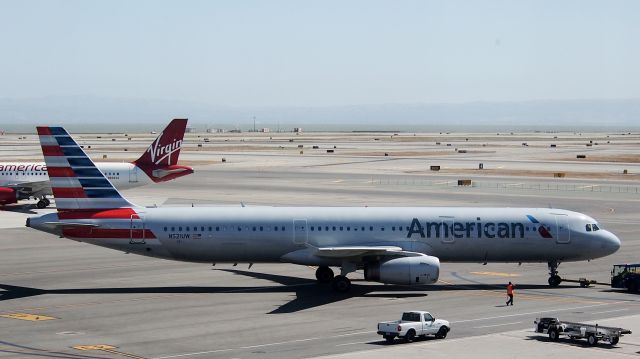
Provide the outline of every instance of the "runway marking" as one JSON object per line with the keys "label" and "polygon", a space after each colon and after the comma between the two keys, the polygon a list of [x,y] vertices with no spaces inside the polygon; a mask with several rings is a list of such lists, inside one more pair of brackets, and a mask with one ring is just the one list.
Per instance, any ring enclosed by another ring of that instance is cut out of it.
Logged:
{"label": "runway marking", "polygon": [[366,331],[362,332],[347,333],[343,334],[325,337],[314,337],[287,341],[270,343],[248,346],[233,348],[229,348],[198,352],[178,354],[159,357],[156,357],[152,359],[166,359],[201,355],[233,351],[237,350],[250,349],[279,345],[296,343],[327,339],[337,338],[351,336],[355,335],[376,333],[376,331]]}
{"label": "runway marking", "polygon": [[500,324],[488,325],[483,326],[473,327],[473,329],[490,328],[494,327],[510,325],[523,323],[521,322],[523,321],[517,321],[519,322],[504,323]]}
{"label": "runway marking", "polygon": [[605,311],[589,313],[592,314],[601,314],[617,312],[623,311],[627,311],[628,309],[629,308],[625,308],[621,309],[611,310]]}
{"label": "runway marking", "polygon": [[[462,323],[478,321],[485,320],[506,318],[513,317],[528,315],[536,315],[541,313],[541,310],[538,310],[534,312],[528,312],[512,314],[505,315],[480,318],[464,320],[452,321],[450,322],[454,323]],[[617,301],[619,302],[597,304],[593,305],[564,308],[545,310],[542,312],[558,312],[571,310],[582,309],[597,307],[605,305],[613,305],[618,304],[625,303],[625,301]]]}
{"label": "runway marking", "polygon": [[100,351],[108,353],[135,359],[146,359],[143,357],[139,356],[114,350],[118,347],[109,345],[102,344],[96,345],[86,345],[74,346],[73,348],[77,350],[86,351]]}
{"label": "runway marking", "polygon": [[365,344],[369,343],[371,341],[362,341],[360,342],[356,342],[344,343],[335,345],[336,347],[352,345]]}
{"label": "runway marking", "polygon": [[512,273],[492,272],[470,272],[470,274],[483,275],[490,276],[509,277],[518,277],[521,275]]}
{"label": "runway marking", "polygon": [[345,181],[343,180],[336,180],[332,181],[332,183],[341,183]]}
{"label": "runway marking", "polygon": [[22,320],[31,321],[38,321],[53,320],[58,318],[42,315],[37,314],[21,313],[9,313],[7,314],[0,314],[0,317],[4,317],[6,318]]}

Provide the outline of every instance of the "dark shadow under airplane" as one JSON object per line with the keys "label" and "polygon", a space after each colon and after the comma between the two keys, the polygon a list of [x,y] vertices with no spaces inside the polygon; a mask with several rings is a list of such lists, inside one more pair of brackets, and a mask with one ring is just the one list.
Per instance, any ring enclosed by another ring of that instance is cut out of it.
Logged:
{"label": "dark shadow under airplane", "polygon": [[[270,314],[293,313],[357,297],[404,298],[426,297],[428,292],[455,290],[491,290],[502,289],[502,286],[486,284],[443,284],[414,287],[395,286],[369,283],[361,284],[356,280],[349,293],[337,293],[331,290],[328,285],[317,284],[315,280],[279,275],[227,269],[222,269],[226,272],[269,281],[280,284],[280,286],[250,286],[240,287],[218,286],[189,286],[110,288],[41,289],[4,284],[0,284],[0,301],[4,301],[23,298],[50,294],[57,295],[90,294],[204,294],[227,293],[291,293],[296,297],[268,313]],[[526,285],[520,284],[518,289],[548,289],[547,285]]]}

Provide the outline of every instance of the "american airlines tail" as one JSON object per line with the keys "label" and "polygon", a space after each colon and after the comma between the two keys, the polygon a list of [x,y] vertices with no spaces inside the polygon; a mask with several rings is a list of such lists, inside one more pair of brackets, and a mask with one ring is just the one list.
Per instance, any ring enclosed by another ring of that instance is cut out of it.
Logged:
{"label": "american airlines tail", "polygon": [[53,194],[56,200],[56,207],[59,212],[83,210],[109,209],[135,206],[124,199],[118,191],[96,166],[64,128],[60,127],[36,127],[47,168]]}
{"label": "american airlines tail", "polygon": [[154,182],[162,182],[193,173],[193,169],[189,167],[177,165],[180,152],[187,123],[187,119],[173,119],[152,143],[142,155],[142,156],[132,163],[139,168]]}

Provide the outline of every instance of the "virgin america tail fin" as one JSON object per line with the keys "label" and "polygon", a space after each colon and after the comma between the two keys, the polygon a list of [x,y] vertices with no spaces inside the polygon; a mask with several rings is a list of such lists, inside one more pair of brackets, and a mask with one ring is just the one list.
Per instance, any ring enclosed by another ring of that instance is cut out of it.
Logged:
{"label": "virgin america tail fin", "polygon": [[155,182],[162,182],[192,173],[193,169],[189,167],[177,165],[187,123],[188,119],[173,119],[152,143],[139,159],[132,163],[141,169]]}
{"label": "virgin america tail fin", "polygon": [[52,190],[58,211],[89,210],[98,210],[136,207],[125,199],[95,165],[82,149],[63,127],[37,127],[38,134],[49,176]]}

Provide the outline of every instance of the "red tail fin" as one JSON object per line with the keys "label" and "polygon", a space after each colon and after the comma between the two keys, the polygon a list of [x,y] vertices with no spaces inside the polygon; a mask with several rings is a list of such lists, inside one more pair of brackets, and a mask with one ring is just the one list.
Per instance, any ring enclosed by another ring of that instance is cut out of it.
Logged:
{"label": "red tail fin", "polygon": [[133,162],[140,167],[145,167],[153,169],[169,166],[177,164],[187,122],[187,119],[173,119],[167,126],[158,136],[138,160]]}

